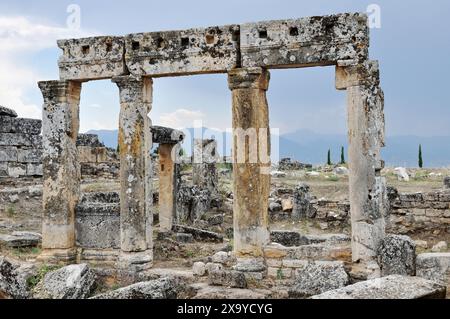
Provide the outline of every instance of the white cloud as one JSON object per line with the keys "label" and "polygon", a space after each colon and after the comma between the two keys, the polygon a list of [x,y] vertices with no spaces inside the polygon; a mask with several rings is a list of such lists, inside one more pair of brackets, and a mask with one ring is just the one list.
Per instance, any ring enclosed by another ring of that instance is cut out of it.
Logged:
{"label": "white cloud", "polygon": [[185,109],[179,109],[171,113],[165,113],[161,114],[159,118],[155,120],[153,124],[156,125],[165,126],[178,129],[194,127],[195,125],[194,121],[201,121],[205,118],[205,114],[200,111],[192,111]]}
{"label": "white cloud", "polygon": [[30,19],[20,16],[0,16],[0,105],[14,109],[22,117],[41,118],[41,106],[35,101],[31,101],[26,95],[32,90],[37,90],[37,81],[42,80],[44,77],[34,70],[33,67],[25,62],[36,53],[44,49],[56,47],[56,39],[67,38],[82,37],[94,34],[95,33],[82,30],[75,30],[57,26],[46,25],[32,22]]}

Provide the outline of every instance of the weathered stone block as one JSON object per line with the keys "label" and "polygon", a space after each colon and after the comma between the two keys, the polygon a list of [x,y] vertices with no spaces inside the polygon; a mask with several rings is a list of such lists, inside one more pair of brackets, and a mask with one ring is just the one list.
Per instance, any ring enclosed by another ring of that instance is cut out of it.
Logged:
{"label": "weathered stone block", "polygon": [[31,146],[36,147],[37,145],[41,145],[42,141],[42,136],[38,135],[33,135],[21,133],[0,133],[0,146]]}
{"label": "weathered stone block", "polygon": [[343,287],[348,284],[349,278],[344,268],[344,264],[342,262],[318,261],[314,262],[302,261],[304,262],[299,261],[298,266],[295,271],[295,285],[289,289],[289,296],[295,298],[304,298],[308,297]]}
{"label": "weathered stone block", "polygon": [[447,287],[447,294],[450,294],[450,253],[425,253],[417,256],[416,265],[416,272],[417,276],[434,281]]}
{"label": "weathered stone block", "polygon": [[346,287],[331,291],[318,295],[312,297],[312,299],[441,299],[445,298],[446,287],[437,283],[418,277],[410,277],[398,275],[393,275],[387,277],[379,278],[357,283]]}
{"label": "weathered stone block", "polygon": [[0,133],[7,133],[11,132],[12,124],[12,120],[14,119],[8,116],[3,116],[5,115],[1,116],[0,117]]}
{"label": "weathered stone block", "polygon": [[41,133],[42,127],[42,121],[39,119],[16,118],[15,118],[11,119],[11,124],[10,131],[8,132],[17,133],[22,133],[27,134],[38,135]]}
{"label": "weathered stone block", "polygon": [[64,51],[59,60],[60,80],[89,80],[109,78],[116,76],[124,75],[126,70],[124,58],[124,40],[120,37],[115,37],[106,36],[102,37],[95,37],[79,39],[59,40],[57,45]]}
{"label": "weathered stone block", "polygon": [[8,165],[8,176],[15,178],[16,178],[27,175],[26,164],[17,163],[9,162]]}
{"label": "weathered stone block", "polygon": [[234,288],[239,288],[246,289],[247,285],[246,279],[244,273],[237,271],[218,270],[220,271],[215,271],[209,272],[208,277],[208,283],[211,285],[220,286],[224,286]]}
{"label": "weathered stone block", "polygon": [[41,163],[42,161],[42,149],[38,148],[31,148],[27,149],[19,149],[17,159],[18,157],[18,162],[25,163]]}
{"label": "weathered stone block", "polygon": [[296,246],[305,245],[309,244],[309,241],[307,237],[303,235],[298,232],[292,231],[272,231],[271,234],[271,241],[288,247]]}
{"label": "weathered stone block", "polygon": [[178,279],[166,277],[149,281],[141,282],[109,292],[98,295],[91,299],[176,299],[178,295],[185,288],[185,284]]}
{"label": "weathered stone block", "polygon": [[12,146],[8,146],[4,147],[0,147],[0,162],[16,162],[18,158],[18,151],[16,147]]}
{"label": "weathered stone block", "polygon": [[75,227],[77,244],[84,248],[120,248],[120,205],[116,203],[87,202],[82,201],[76,208],[76,220]]}
{"label": "weathered stone block", "polygon": [[378,252],[378,262],[380,266],[382,276],[397,275],[407,275],[414,276],[416,269],[416,253],[415,255],[416,246],[413,240],[407,236],[393,235],[387,235],[381,242]]}
{"label": "weathered stone block", "polygon": [[7,177],[8,175],[8,163],[6,162],[0,162],[0,177]]}
{"label": "weathered stone block", "polygon": [[365,60],[368,55],[368,37],[367,16],[360,14],[341,14],[329,16],[304,18],[295,20],[268,21],[256,23],[241,24],[241,51],[243,67],[253,67],[257,66],[270,68],[315,66],[320,65],[332,65],[341,60]]}
{"label": "weathered stone block", "polygon": [[96,274],[85,264],[79,264],[77,265],[70,265],[46,274],[41,282],[35,289],[36,294],[35,297],[39,299],[85,299],[92,293],[96,286]]}
{"label": "weathered stone block", "polygon": [[239,25],[222,26],[176,31],[157,32],[133,34],[126,36],[126,53],[125,57],[127,66],[131,74],[140,76],[144,75],[155,76],[193,74],[226,72],[238,65]]}

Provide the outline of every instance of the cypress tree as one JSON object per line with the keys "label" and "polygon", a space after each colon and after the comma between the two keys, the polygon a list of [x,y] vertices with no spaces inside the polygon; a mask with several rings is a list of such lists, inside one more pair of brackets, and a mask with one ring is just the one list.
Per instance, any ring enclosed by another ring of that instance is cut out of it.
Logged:
{"label": "cypress tree", "polygon": [[327,165],[331,166],[332,165],[331,158],[331,151],[329,148],[327,155]]}
{"label": "cypress tree", "polygon": [[422,147],[420,143],[419,147],[418,162],[419,167],[422,168],[423,168],[423,164],[422,151]]}
{"label": "cypress tree", "polygon": [[340,164],[346,164],[345,159],[344,151],[344,147],[342,145],[341,150],[341,160]]}

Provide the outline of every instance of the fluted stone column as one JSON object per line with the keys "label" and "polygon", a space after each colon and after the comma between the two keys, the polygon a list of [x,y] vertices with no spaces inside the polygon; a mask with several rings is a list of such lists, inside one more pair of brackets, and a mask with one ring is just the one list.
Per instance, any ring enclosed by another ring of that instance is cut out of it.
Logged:
{"label": "fluted stone column", "polygon": [[269,243],[268,214],[268,203],[270,184],[270,139],[268,109],[266,94],[269,82],[269,72],[261,68],[250,68],[248,69],[236,69],[229,72],[228,80],[232,95],[233,137],[234,135],[233,152],[233,172],[234,184],[233,188],[234,194],[233,210],[234,218],[234,249],[237,257],[257,257],[262,256],[264,246]]}
{"label": "fluted stone column", "polygon": [[44,99],[43,112],[43,208],[42,235],[42,253],[39,259],[47,263],[58,263],[69,264],[75,262],[76,255],[75,238],[75,207],[79,199],[80,187],[80,173],[76,143],[79,127],[79,104],[81,88],[81,83],[72,81],[47,81],[38,83]]}
{"label": "fluted stone column", "polygon": [[151,267],[153,258],[152,247],[152,218],[151,207],[152,203],[151,184],[151,163],[150,152],[152,141],[150,128],[151,122],[148,116],[152,104],[152,80],[148,78],[135,78],[131,76],[120,76],[112,79],[119,86],[120,96],[119,137],[120,161],[120,178],[121,182],[120,201],[121,253],[119,257],[119,268],[130,273],[136,273]]}
{"label": "fluted stone column", "polygon": [[364,262],[376,269],[375,261],[379,244],[385,235],[385,216],[387,211],[386,182],[380,173],[384,165],[380,155],[381,149],[384,145],[384,95],[380,87],[378,63],[374,60],[360,64],[354,65],[338,65],[337,70],[337,89],[347,89],[349,148],[349,163],[350,173],[349,178],[352,238],[352,257],[354,262]]}

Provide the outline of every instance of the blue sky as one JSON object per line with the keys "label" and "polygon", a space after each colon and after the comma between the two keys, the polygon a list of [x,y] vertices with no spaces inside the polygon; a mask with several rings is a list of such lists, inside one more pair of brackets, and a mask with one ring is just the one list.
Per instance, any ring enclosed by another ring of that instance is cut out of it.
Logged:
{"label": "blue sky", "polygon": [[[184,1],[180,0],[164,1],[61,1],[12,1],[0,0],[0,104],[16,109],[21,116],[40,117],[42,98],[36,84],[38,80],[58,79],[57,62],[59,51],[56,46],[56,39],[100,34],[121,35],[134,32],[168,30],[275,19],[281,19],[346,12],[365,12],[369,4],[378,4],[381,9],[381,29],[371,29],[371,58],[380,60],[382,84],[386,97],[386,135],[450,136],[449,76],[450,72],[450,30],[447,22],[450,16],[450,0],[420,1],[365,1],[361,0],[263,1]],[[271,126],[279,128],[282,133],[305,129],[326,133],[344,133],[346,129],[345,93],[334,90],[334,67],[273,71],[268,94]],[[188,77],[156,79],[154,85],[154,101],[152,115],[154,124],[178,126],[185,124],[191,127],[193,119],[201,119],[206,127],[224,129],[231,126],[231,103],[225,75],[204,75]],[[81,130],[96,129],[116,129],[119,107],[117,88],[108,80],[84,84],[81,102]],[[66,29],[67,6],[72,3],[81,6],[81,30],[74,32]]]}

